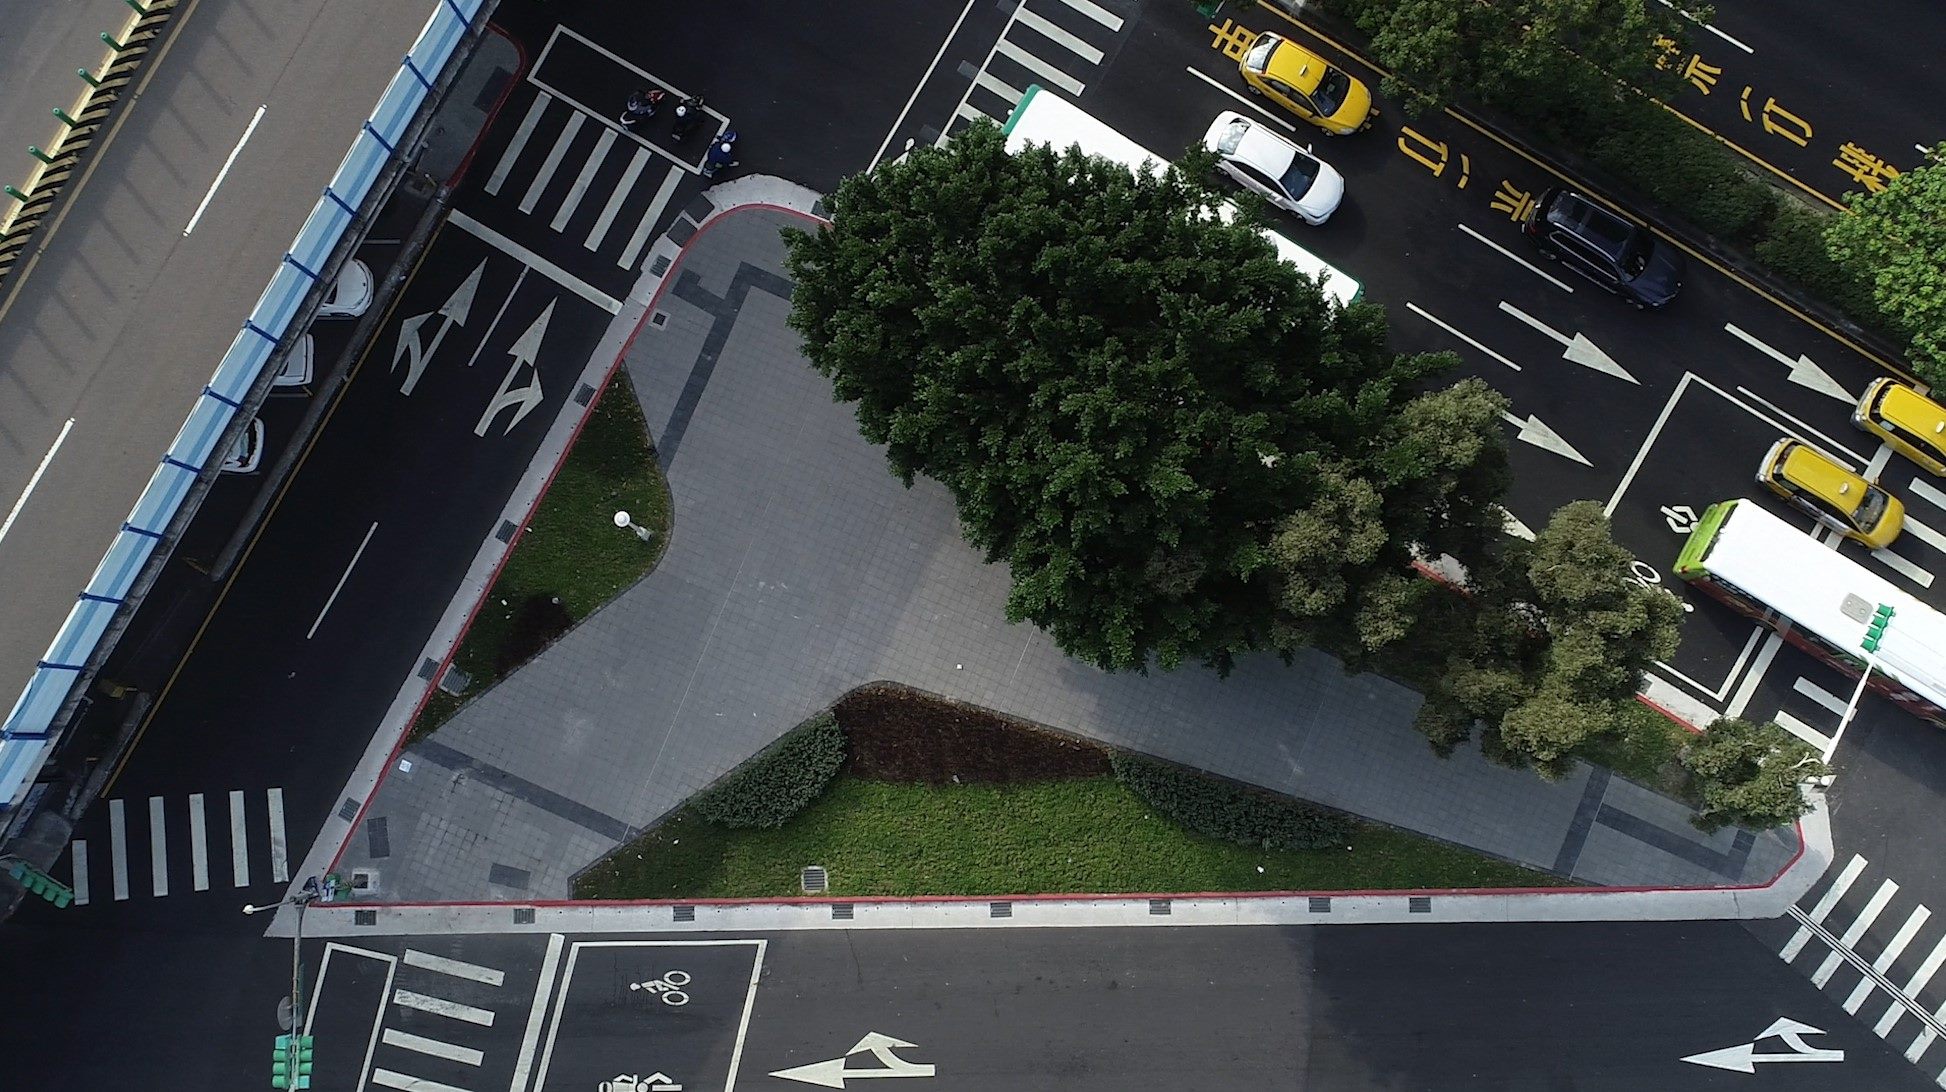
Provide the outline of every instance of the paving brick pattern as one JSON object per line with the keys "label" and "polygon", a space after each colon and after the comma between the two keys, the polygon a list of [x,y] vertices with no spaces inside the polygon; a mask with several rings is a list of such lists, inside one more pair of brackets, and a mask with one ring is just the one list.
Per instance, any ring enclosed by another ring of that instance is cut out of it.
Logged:
{"label": "paving brick pattern", "polygon": [[396,899],[564,898],[573,874],[852,686],[892,680],[1230,775],[1595,884],[1658,886],[1765,882],[1798,850],[1792,833],[1700,835],[1679,804],[1587,767],[1554,784],[1489,763],[1471,748],[1443,761],[1410,726],[1418,695],[1380,677],[1347,675],[1326,655],[1245,658],[1228,680],[1196,667],[1152,676],[1106,674],[1065,658],[1037,629],[1004,621],[1007,574],[961,542],[948,494],[929,480],[904,489],[803,358],[788,327],[779,229],[796,222],[786,213],[751,209],[718,218],[691,240],[653,323],[636,341],[626,361],[668,471],[677,515],[669,550],[658,569],[507,680],[475,700],[387,778],[367,817],[391,817],[388,858],[371,861],[364,834],[354,833],[345,862],[379,868],[386,895]]}

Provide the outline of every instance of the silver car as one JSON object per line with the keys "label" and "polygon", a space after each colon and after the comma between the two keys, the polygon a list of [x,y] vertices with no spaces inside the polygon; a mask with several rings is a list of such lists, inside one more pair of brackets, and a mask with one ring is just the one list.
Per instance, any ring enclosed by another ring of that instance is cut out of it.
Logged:
{"label": "silver car", "polygon": [[1262,124],[1231,110],[1218,115],[1205,135],[1204,146],[1219,157],[1219,167],[1235,181],[1314,226],[1325,223],[1341,203],[1345,186],[1342,175],[1315,155]]}

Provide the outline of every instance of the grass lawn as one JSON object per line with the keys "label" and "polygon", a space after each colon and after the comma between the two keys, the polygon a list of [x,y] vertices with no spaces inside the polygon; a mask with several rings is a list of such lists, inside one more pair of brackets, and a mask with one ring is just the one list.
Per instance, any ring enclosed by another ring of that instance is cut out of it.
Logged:
{"label": "grass lawn", "polygon": [[1563,886],[1566,881],[1402,832],[1361,825],[1345,847],[1313,851],[1267,851],[1199,837],[1151,814],[1146,806],[1111,776],[1009,785],[930,786],[862,780],[842,773],[818,801],[777,830],[729,830],[679,815],[592,869],[576,885],[580,898],[727,898],[799,895],[799,868],[814,863],[829,867],[832,894],[857,896],[1302,890]]}
{"label": "grass lawn", "polygon": [[[626,372],[618,373],[602,395],[475,618],[455,658],[455,667],[471,676],[471,693],[477,693],[497,679],[511,642],[522,639],[512,626],[517,608],[532,596],[559,597],[567,617],[577,622],[653,569],[666,546],[670,522],[670,495]],[[414,738],[446,721],[463,700],[436,690],[412,731]],[[627,510],[634,522],[657,531],[653,543],[646,543],[611,522],[616,510]]]}

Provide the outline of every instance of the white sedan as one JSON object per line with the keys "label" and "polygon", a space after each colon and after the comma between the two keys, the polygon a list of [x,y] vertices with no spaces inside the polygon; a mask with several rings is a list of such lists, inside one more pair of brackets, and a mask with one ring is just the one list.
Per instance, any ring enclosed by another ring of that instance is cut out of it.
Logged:
{"label": "white sedan", "polygon": [[1313,225],[1321,225],[1337,210],[1344,192],[1344,178],[1332,167],[1275,131],[1234,111],[1219,113],[1205,136],[1204,145],[1219,157],[1219,167],[1235,181]]}

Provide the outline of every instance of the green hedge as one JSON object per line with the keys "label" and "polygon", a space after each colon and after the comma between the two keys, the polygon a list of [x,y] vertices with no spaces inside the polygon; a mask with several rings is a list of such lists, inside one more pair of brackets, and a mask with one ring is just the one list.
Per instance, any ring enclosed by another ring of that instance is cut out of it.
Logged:
{"label": "green hedge", "polygon": [[845,736],[835,717],[828,711],[814,716],[690,801],[691,813],[708,822],[731,828],[776,828],[807,807],[822,793],[846,760]]}
{"label": "green hedge", "polygon": [[1343,845],[1354,827],[1348,818],[1317,806],[1159,760],[1118,751],[1111,761],[1117,778],[1160,815],[1192,831],[1221,840],[1271,849],[1312,849]]}

